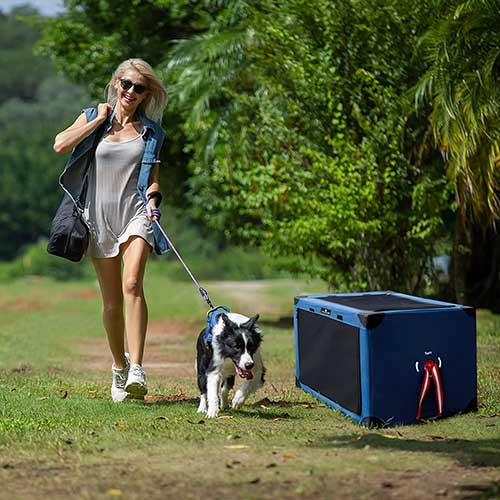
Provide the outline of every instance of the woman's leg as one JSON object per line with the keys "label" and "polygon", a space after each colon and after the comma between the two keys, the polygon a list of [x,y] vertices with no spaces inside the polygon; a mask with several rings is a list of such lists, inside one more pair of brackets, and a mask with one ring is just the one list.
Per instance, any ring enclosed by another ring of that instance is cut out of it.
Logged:
{"label": "woman's leg", "polygon": [[151,252],[151,248],[147,242],[141,237],[131,237],[122,247],[122,255],[124,264],[123,273],[123,293],[125,305],[125,320],[128,344],[131,364],[143,365],[142,364],[148,317],[148,312],[143,289],[143,282],[146,263]]}
{"label": "woman's leg", "polygon": [[112,258],[92,258],[100,286],[103,303],[103,322],[107,335],[108,341],[114,360],[115,367],[118,369],[124,368],[126,364],[124,352],[124,327],[123,304],[123,297],[121,275],[121,258],[119,256]]}

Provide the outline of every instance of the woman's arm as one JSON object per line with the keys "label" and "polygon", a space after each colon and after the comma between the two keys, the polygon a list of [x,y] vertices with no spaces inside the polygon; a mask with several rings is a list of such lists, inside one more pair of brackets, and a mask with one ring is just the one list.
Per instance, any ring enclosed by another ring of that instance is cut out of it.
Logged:
{"label": "woman's arm", "polygon": [[[159,163],[152,165],[149,181],[149,185],[147,190],[146,195],[155,191],[160,191],[159,178]],[[157,207],[157,198],[152,198],[146,203],[147,212],[149,219],[153,221],[151,210]]]}
{"label": "woman's arm", "polygon": [[98,114],[95,120],[88,122],[84,113],[81,113],[72,125],[63,131],[56,135],[53,148],[56,153],[63,154],[70,151],[86,137],[90,135],[98,126],[104,122],[112,108],[108,103],[102,103],[98,105]]}

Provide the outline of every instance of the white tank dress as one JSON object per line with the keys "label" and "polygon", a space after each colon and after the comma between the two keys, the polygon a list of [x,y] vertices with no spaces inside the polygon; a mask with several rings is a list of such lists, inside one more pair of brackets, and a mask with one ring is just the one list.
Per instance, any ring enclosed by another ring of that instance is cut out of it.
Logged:
{"label": "white tank dress", "polygon": [[120,244],[124,243],[132,236],[140,236],[149,244],[152,250],[154,246],[154,241],[152,225],[147,216],[146,207],[137,190],[137,185],[140,168],[145,145],[141,134],[132,139],[116,143],[104,137],[98,144],[93,162],[90,167],[88,177],[89,182],[84,210],[84,215],[90,226],[90,238],[87,255],[99,258],[109,258],[117,256],[120,250]]}

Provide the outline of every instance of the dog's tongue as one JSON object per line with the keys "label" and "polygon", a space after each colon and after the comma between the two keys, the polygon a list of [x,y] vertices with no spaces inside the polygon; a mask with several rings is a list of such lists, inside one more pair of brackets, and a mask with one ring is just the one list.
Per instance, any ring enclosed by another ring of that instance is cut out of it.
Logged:
{"label": "dog's tongue", "polygon": [[241,369],[240,367],[237,367],[237,371],[239,376],[242,378],[247,379],[249,380],[253,378],[253,375],[251,371]]}

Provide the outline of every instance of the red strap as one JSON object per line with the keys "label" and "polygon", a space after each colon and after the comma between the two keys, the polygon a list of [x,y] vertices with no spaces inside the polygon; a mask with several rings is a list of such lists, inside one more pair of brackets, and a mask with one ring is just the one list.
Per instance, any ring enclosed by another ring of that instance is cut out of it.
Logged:
{"label": "red strap", "polygon": [[420,392],[417,414],[416,419],[417,421],[421,419],[422,405],[430,386],[431,378],[434,382],[436,403],[438,411],[438,417],[442,416],[444,401],[444,396],[443,387],[438,365],[434,361],[429,359],[424,362],[424,376]]}

